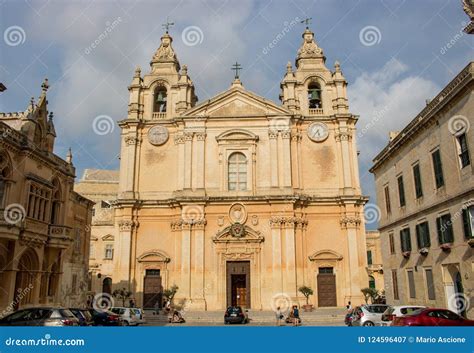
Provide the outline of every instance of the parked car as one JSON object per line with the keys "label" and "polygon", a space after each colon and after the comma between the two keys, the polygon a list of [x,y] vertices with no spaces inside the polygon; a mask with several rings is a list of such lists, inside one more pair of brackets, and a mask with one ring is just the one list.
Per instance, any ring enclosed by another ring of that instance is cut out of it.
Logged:
{"label": "parked car", "polygon": [[238,323],[243,324],[248,323],[248,317],[247,312],[243,310],[240,306],[229,306],[226,311],[224,317],[224,322],[225,324],[234,323]]}
{"label": "parked car", "polygon": [[407,305],[404,305],[400,306],[389,306],[382,315],[382,319],[381,326],[391,326],[393,321],[395,317],[400,317],[405,315],[410,314],[417,310],[426,308],[424,307],[426,306]]}
{"label": "parked car", "polygon": [[88,309],[74,308],[69,308],[69,309],[79,321],[79,325],[82,326],[92,326],[94,322],[92,318],[92,316],[89,310]]}
{"label": "parked car", "polygon": [[144,322],[143,318],[143,314],[141,309],[137,308],[117,307],[113,307],[112,309],[111,307],[111,312],[115,314],[120,315],[121,318],[124,326],[135,326],[140,324]]}
{"label": "parked car", "polygon": [[0,320],[0,326],[79,326],[79,321],[70,310],[65,308],[43,307],[38,308],[31,308],[19,310],[8,315],[1,319]]}
{"label": "parked car", "polygon": [[459,315],[447,309],[427,308],[423,309],[420,309],[410,314],[400,317],[395,317],[392,323],[392,326],[474,326],[474,321],[466,319]]}
{"label": "parked car", "polygon": [[388,305],[380,304],[373,304],[369,305],[365,305],[359,306],[355,308],[352,317],[352,326],[372,326],[379,325],[382,321],[382,316],[383,312],[387,309]]}
{"label": "parked car", "polygon": [[109,311],[98,311],[93,309],[89,309],[90,313],[91,313],[94,324],[94,326],[122,326],[123,323],[121,318],[120,315],[118,315]]}

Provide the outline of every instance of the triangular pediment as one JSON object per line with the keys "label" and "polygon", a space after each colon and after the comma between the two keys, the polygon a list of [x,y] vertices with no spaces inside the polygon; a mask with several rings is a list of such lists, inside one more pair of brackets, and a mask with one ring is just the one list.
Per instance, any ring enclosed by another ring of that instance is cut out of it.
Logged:
{"label": "triangular pediment", "polygon": [[238,117],[273,116],[287,116],[293,113],[280,106],[266,99],[244,89],[240,87],[236,88],[234,87],[206,101],[201,103],[183,114],[184,117]]}
{"label": "triangular pediment", "polygon": [[260,243],[264,241],[264,237],[260,233],[259,231],[256,231],[248,226],[242,225],[243,229],[243,234],[240,236],[235,236],[232,231],[232,226],[229,226],[218,232],[213,239],[213,243],[228,243],[243,242]]}
{"label": "triangular pediment", "polygon": [[114,236],[110,234],[108,234],[102,237],[102,241],[114,241]]}

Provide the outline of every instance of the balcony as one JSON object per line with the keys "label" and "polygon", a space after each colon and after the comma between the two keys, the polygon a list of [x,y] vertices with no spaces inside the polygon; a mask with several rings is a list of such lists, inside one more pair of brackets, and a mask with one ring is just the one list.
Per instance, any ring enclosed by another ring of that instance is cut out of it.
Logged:
{"label": "balcony", "polygon": [[49,225],[48,244],[50,246],[62,248],[65,248],[69,246],[71,241],[73,241],[72,232],[72,228],[70,227],[59,225]]}
{"label": "balcony", "polygon": [[165,112],[153,112],[152,117],[153,121],[154,120],[166,119],[167,115],[167,113]]}
{"label": "balcony", "polygon": [[323,115],[323,109],[321,108],[310,108],[309,111],[309,115],[312,116],[316,116]]}

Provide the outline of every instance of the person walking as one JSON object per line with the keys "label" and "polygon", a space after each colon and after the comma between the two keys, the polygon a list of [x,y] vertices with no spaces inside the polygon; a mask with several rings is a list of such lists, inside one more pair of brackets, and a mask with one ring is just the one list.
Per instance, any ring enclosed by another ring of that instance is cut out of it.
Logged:
{"label": "person walking", "polygon": [[347,311],[351,311],[352,309],[351,301],[348,301],[348,304],[346,306]]}
{"label": "person walking", "polygon": [[275,313],[276,317],[276,324],[277,326],[281,326],[281,320],[282,320],[284,316],[282,312],[280,307],[277,307],[277,309]]}

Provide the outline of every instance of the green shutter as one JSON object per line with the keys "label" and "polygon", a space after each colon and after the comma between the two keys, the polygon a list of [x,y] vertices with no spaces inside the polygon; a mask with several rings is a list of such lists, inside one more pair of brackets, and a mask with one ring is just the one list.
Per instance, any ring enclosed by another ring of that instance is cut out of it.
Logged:
{"label": "green shutter", "polygon": [[401,207],[405,206],[406,202],[405,201],[405,193],[404,189],[403,176],[399,176],[397,180],[398,180],[399,201]]}
{"label": "green shutter", "polygon": [[415,186],[416,197],[419,198],[423,196],[422,184],[420,170],[419,164],[418,164],[413,167],[414,178]]}
{"label": "green shutter", "polygon": [[472,233],[470,218],[469,209],[463,209],[462,212],[462,216],[463,224],[464,234],[467,239],[473,238],[473,231]]}
{"label": "green shutter", "polygon": [[426,223],[425,221],[423,229],[424,228],[423,234],[424,238],[424,247],[430,247],[431,243],[430,238],[429,225],[427,221]]}
{"label": "green shutter", "polygon": [[444,181],[440,151],[436,150],[432,155],[433,164],[435,177],[436,187],[439,188],[444,185]]}

